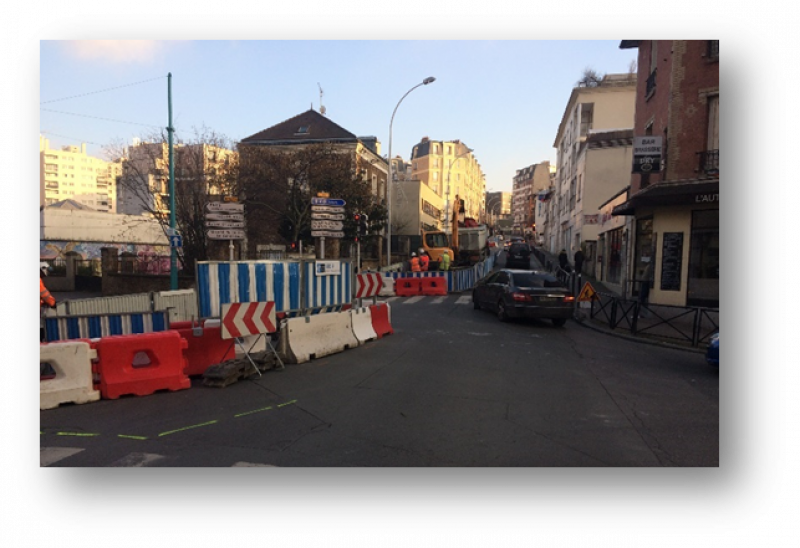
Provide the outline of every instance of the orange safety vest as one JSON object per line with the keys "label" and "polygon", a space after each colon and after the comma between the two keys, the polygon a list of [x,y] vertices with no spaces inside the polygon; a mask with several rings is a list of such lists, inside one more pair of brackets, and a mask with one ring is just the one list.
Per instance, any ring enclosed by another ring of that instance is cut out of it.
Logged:
{"label": "orange safety vest", "polygon": [[421,271],[428,271],[429,260],[430,260],[428,256],[426,255],[422,255],[419,257],[420,261]]}
{"label": "orange safety vest", "polygon": [[412,257],[410,261],[411,267],[412,272],[418,272],[420,271],[420,267],[419,260],[417,257]]}
{"label": "orange safety vest", "polygon": [[42,279],[40,277],[40,308],[43,304],[47,304],[49,306],[55,306],[56,303],[55,299],[47,289],[44,284]]}

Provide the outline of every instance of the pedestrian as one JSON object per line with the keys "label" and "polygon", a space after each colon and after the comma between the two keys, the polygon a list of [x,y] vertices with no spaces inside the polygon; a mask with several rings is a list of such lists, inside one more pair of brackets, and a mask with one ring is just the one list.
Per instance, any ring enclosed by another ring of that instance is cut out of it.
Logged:
{"label": "pedestrian", "polygon": [[429,267],[430,258],[424,248],[420,248],[419,253],[420,271],[424,272],[428,271]]}
{"label": "pedestrian", "polygon": [[56,304],[56,300],[48,290],[43,282],[43,278],[47,276],[51,268],[49,264],[45,262],[40,262],[40,342],[45,341],[44,316],[44,307],[55,308]]}
{"label": "pedestrian", "polygon": [[570,267],[566,250],[562,249],[558,255],[558,259],[560,268],[566,272],[570,272]]}
{"label": "pedestrian", "polygon": [[412,273],[413,272],[420,272],[420,262],[418,257],[417,259],[417,255],[414,251],[411,254],[410,265]]}
{"label": "pedestrian", "polygon": [[641,271],[639,294],[639,318],[645,318],[649,317],[649,294],[654,268],[653,264],[654,260],[652,256]]}
{"label": "pedestrian", "polygon": [[445,252],[442,254],[442,258],[440,264],[440,271],[448,271],[450,266],[450,257],[449,252]]}
{"label": "pedestrian", "polygon": [[582,272],[582,268],[584,261],[584,254],[580,246],[574,254],[574,261],[575,269],[576,273],[580,275]]}

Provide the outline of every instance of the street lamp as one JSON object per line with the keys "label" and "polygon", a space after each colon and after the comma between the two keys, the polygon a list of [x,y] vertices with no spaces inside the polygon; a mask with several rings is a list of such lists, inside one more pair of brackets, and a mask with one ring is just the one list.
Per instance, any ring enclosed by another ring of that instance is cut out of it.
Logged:
{"label": "street lamp", "polygon": [[415,89],[423,85],[427,85],[435,81],[435,77],[427,77],[420,83],[416,85],[406,92],[401,98],[394,109],[390,122],[389,131],[389,165],[388,169],[387,194],[388,223],[387,230],[387,268],[391,263],[391,227],[392,207],[391,203],[393,179],[392,166],[392,130],[393,120],[400,103]]}

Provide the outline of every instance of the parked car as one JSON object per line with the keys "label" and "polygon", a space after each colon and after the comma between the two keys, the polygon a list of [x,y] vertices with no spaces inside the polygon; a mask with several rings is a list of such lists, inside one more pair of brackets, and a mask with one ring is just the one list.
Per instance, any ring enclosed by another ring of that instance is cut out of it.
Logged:
{"label": "parked car", "polygon": [[514,318],[550,319],[555,326],[563,326],[573,314],[575,298],[562,283],[548,272],[531,270],[503,269],[492,273],[477,282],[472,295],[474,310],[485,309],[494,311],[502,322]]}
{"label": "parked car", "polygon": [[506,258],[506,267],[511,268],[518,265],[521,268],[526,269],[530,268],[530,259],[531,251],[530,247],[527,243],[520,241],[512,243],[508,250]]}
{"label": "parked car", "polygon": [[719,367],[719,331],[711,336],[706,352],[706,362],[710,365],[714,367]]}

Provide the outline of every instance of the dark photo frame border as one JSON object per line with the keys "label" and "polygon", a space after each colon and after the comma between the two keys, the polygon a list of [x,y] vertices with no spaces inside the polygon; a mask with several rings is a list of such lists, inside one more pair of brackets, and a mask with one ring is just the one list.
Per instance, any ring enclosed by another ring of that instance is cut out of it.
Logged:
{"label": "dark photo frame border", "polygon": [[[745,524],[763,512],[775,496],[782,462],[782,289],[782,89],[779,66],[770,45],[759,33],[746,25],[720,18],[597,18],[577,19],[523,18],[393,19],[371,18],[196,19],[168,18],[76,18],[47,27],[27,48],[18,73],[17,108],[18,142],[18,248],[17,309],[18,319],[18,472],[28,503],[46,520],[60,527],[89,530],[199,530],[232,529],[411,530],[660,529],[713,530]],[[721,212],[722,284],[725,331],[724,369],[720,373],[720,466],[715,468],[599,469],[153,469],[39,469],[38,454],[37,317],[33,309],[38,225],[38,40],[88,38],[177,38],[517,38],[720,38],[724,44],[720,60],[725,179]]]}

